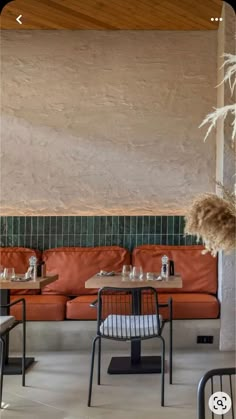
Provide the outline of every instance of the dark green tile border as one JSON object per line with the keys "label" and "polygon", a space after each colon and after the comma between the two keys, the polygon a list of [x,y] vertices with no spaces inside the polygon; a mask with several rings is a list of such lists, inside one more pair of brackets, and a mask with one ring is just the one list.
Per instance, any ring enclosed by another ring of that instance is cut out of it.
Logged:
{"label": "dark green tile border", "polygon": [[118,245],[128,248],[131,252],[134,247],[144,244],[185,245],[198,244],[195,236],[184,236],[184,216],[73,216],[63,216],[7,217],[2,216],[0,219],[0,245],[4,247],[7,246],[20,246],[34,248],[41,250],[64,246],[85,246],[85,247]]}

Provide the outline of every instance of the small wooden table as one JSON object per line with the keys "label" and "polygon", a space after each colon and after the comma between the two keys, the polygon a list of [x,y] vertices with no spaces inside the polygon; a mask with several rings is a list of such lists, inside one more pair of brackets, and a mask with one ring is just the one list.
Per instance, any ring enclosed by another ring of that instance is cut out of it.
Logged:
{"label": "small wooden table", "polygon": [[[140,288],[149,286],[158,289],[165,289],[182,288],[182,279],[179,275],[171,276],[166,280],[159,281],[157,280],[136,280],[124,279],[121,275],[109,276],[96,276],[98,275],[92,277],[85,282],[85,288],[96,288],[108,287],[133,289],[132,295],[133,303],[132,305],[134,314],[138,315],[141,306],[140,302],[141,296]],[[108,370],[108,374],[123,374],[161,373],[161,356],[141,356],[141,340],[135,340],[131,342],[131,355],[128,357],[112,357]]]}
{"label": "small wooden table", "polygon": [[[9,280],[4,279],[0,279],[0,315],[6,316],[10,314],[10,307],[1,307],[10,303],[10,290],[14,289],[15,290],[25,289],[30,290],[38,290],[51,283],[58,279],[58,275],[46,275],[48,276],[38,278],[34,280],[33,279],[28,281],[16,282]],[[12,375],[15,374],[21,374],[22,370],[22,363],[21,358],[9,358],[9,337],[7,334],[5,338],[6,346],[4,365],[4,374]],[[27,357],[25,365],[27,369],[34,361],[34,357]],[[19,299],[24,297],[22,295],[18,295]],[[21,275],[15,275],[18,276],[23,276]]]}

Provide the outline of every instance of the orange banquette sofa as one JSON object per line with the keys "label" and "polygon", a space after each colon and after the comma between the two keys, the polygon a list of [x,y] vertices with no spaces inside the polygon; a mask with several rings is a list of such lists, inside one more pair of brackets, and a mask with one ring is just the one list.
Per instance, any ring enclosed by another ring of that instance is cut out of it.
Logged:
{"label": "orange banquette sofa", "polygon": [[[11,300],[18,298],[19,294],[24,295],[26,302],[28,320],[45,320],[58,321],[67,319],[74,320],[96,320],[96,310],[89,305],[96,299],[97,290],[85,289],[85,281],[102,269],[108,271],[112,270],[121,271],[123,264],[129,264],[142,266],[144,271],[160,272],[161,262],[161,257],[165,254],[175,262],[175,272],[180,273],[183,279],[183,289],[162,290],[159,294],[160,303],[165,303],[171,295],[173,302],[173,314],[175,319],[184,319],[217,318],[219,314],[219,302],[217,298],[217,259],[208,254],[202,255],[203,247],[198,245],[190,246],[176,246],[144,245],[135,248],[131,255],[126,249],[116,246],[87,248],[77,247],[64,247],[47,250],[42,253],[31,249],[16,247],[0,248],[0,264],[6,267],[14,267],[19,274],[27,270],[29,256],[35,255],[45,261],[47,273],[58,273],[59,279],[42,289],[41,293],[37,291],[14,291],[11,296]],[[12,314],[19,318],[21,313],[16,305],[12,310]],[[162,313],[164,317],[168,314],[164,310]]]}

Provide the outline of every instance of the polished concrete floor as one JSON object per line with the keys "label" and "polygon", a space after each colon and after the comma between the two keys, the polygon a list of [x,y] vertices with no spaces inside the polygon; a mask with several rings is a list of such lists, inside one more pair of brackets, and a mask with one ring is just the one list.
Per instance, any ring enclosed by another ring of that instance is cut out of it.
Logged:
{"label": "polished concrete floor", "polygon": [[110,358],[110,353],[104,352],[102,358],[102,385],[98,386],[94,383],[92,403],[94,407],[88,408],[87,403],[88,382],[90,363],[90,354],[86,352],[80,353],[68,352],[40,353],[36,354],[36,363],[28,372],[26,378],[26,388],[21,387],[20,376],[4,376],[3,407],[0,418],[49,419],[90,419],[94,418],[101,419],[174,419],[178,418],[185,419],[196,419],[196,394],[198,381],[205,371],[213,368],[231,366],[235,366],[235,354],[206,349],[195,351],[176,351],[174,359],[174,374],[173,385],[168,385],[168,374],[166,374],[166,407],[160,407],[160,375],[155,374],[149,375],[108,375],[106,371]]}

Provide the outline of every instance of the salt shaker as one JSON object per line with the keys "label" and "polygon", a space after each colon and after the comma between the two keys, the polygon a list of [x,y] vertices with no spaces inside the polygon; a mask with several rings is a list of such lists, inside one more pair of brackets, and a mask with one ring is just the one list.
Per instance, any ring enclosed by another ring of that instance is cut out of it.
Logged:
{"label": "salt shaker", "polygon": [[162,260],[161,275],[162,278],[168,278],[169,274],[169,262],[168,264],[169,260],[168,257],[165,255],[164,255],[161,260]]}
{"label": "salt shaker", "polygon": [[35,256],[31,256],[29,259],[29,262],[30,268],[33,268],[33,279],[36,280],[37,276],[37,258]]}

